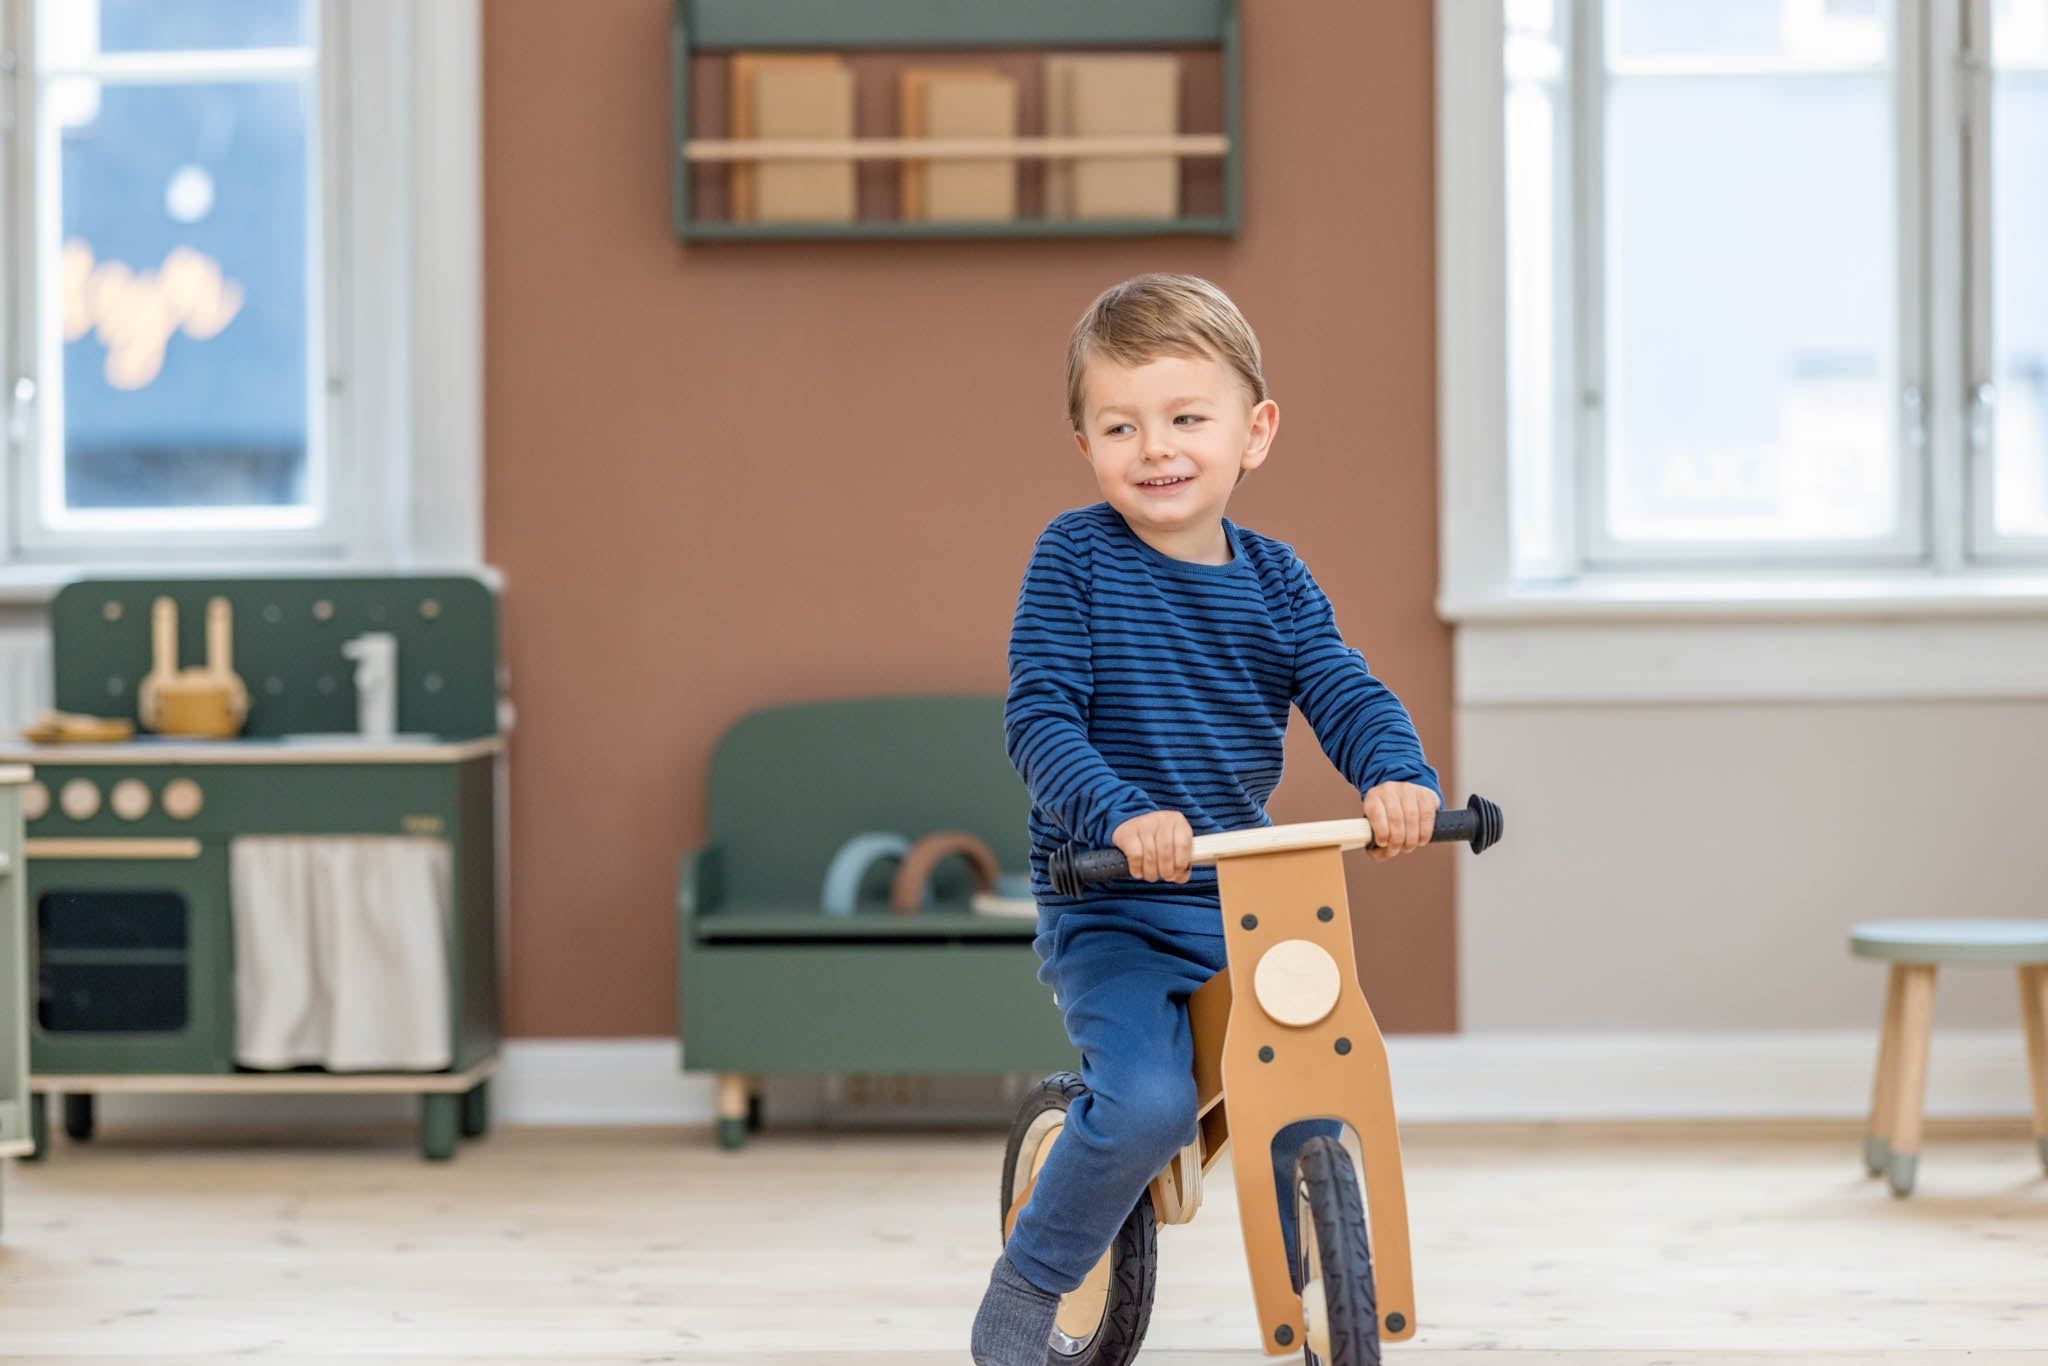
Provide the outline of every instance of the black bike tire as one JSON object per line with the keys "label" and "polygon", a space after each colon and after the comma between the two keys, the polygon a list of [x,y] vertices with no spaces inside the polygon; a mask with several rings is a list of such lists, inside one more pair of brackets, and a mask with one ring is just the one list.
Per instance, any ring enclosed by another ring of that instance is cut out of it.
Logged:
{"label": "black bike tire", "polygon": [[[1157,1229],[1149,1190],[1141,1194],[1115,1235],[1111,1247],[1111,1280],[1101,1328],[1080,1354],[1064,1355],[1048,1351],[1048,1362],[1060,1366],[1128,1366],[1136,1357],[1148,1329],[1157,1282]],[[1005,1238],[1011,1192],[1024,1139],[1034,1121],[1049,1108],[1065,1109],[1088,1090],[1078,1074],[1062,1072],[1047,1076],[1024,1097],[1007,1139],[999,1196],[998,1226]]]}
{"label": "black bike tire", "polygon": [[1306,1216],[1313,1219],[1329,1329],[1330,1358],[1322,1362],[1304,1340],[1304,1360],[1311,1366],[1378,1366],[1382,1359],[1377,1306],[1368,1233],[1356,1173],[1348,1153],[1336,1138],[1316,1137],[1303,1144],[1296,1162],[1296,1190],[1305,1193]]}

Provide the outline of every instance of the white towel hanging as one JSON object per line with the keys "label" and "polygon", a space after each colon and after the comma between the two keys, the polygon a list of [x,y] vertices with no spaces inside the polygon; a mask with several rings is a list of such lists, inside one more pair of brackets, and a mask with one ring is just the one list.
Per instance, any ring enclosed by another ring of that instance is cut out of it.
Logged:
{"label": "white towel hanging", "polygon": [[443,1069],[451,1064],[447,938],[453,918],[449,851],[444,841],[401,837],[248,837],[231,841],[230,860],[235,955],[236,1061],[245,1066],[269,1069],[316,1065],[338,1071]]}

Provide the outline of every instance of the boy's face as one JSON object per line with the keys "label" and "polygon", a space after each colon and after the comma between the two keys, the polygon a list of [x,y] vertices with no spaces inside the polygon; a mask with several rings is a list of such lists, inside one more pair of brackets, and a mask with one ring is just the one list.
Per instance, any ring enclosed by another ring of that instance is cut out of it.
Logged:
{"label": "boy's face", "polygon": [[1082,376],[1082,428],[1074,433],[1107,501],[1135,528],[1168,537],[1218,524],[1240,473],[1263,464],[1277,428],[1278,407],[1271,399],[1254,404],[1243,380],[1227,365],[1213,358],[1165,355],[1133,368],[1091,357]]}

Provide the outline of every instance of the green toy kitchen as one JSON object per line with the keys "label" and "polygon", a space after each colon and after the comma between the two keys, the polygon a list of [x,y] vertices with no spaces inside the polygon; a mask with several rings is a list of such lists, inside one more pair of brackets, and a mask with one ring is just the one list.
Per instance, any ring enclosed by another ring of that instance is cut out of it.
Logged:
{"label": "green toy kitchen", "polygon": [[0,745],[0,763],[33,767],[22,790],[30,1126],[36,1155],[48,1154],[51,1109],[74,1142],[92,1138],[96,1096],[124,1092],[417,1094],[421,1153],[441,1161],[488,1128],[489,1082],[500,1058],[498,835],[503,746],[496,596],[474,577],[86,580],[67,585],[51,603],[54,714],[18,742]]}

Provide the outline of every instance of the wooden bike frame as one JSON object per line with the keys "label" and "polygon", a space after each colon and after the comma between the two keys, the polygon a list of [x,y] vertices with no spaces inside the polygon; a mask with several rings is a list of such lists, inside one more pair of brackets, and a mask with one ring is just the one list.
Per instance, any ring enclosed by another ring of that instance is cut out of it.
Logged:
{"label": "wooden bike frame", "polygon": [[1151,1194],[1159,1223],[1186,1223],[1200,1206],[1201,1178],[1235,1136],[1244,1159],[1234,1164],[1235,1183],[1262,1344],[1269,1356],[1299,1350],[1305,1330],[1282,1236],[1270,1150],[1277,1132],[1300,1119],[1332,1118],[1352,1127],[1363,1153],[1368,1225],[1383,1342],[1406,1340],[1416,1329],[1405,1185],[1384,1040],[1358,981],[1342,853],[1370,842],[1362,820],[1279,827],[1197,840],[1196,861],[1216,861],[1229,965],[1188,1001],[1199,1117],[1197,1140],[1153,1180]]}
{"label": "wooden bike frame", "polygon": [[[1348,1126],[1359,1139],[1364,1171],[1364,1201],[1381,1341],[1403,1341],[1415,1334],[1414,1290],[1404,1180],[1385,1044],[1358,979],[1342,853],[1374,842],[1367,820],[1353,819],[1260,828],[1196,837],[1190,863],[1215,863],[1226,945],[1226,967],[1188,999],[1198,1117],[1196,1139],[1152,1179],[1149,1191],[1157,1224],[1185,1223],[1199,1210],[1203,1176],[1236,1136],[1246,1159],[1233,1164],[1239,1208],[1263,1351],[1270,1356],[1297,1350],[1309,1337],[1281,1228],[1271,1149],[1278,1132],[1299,1120],[1330,1119]],[[1498,842],[1502,824],[1499,807],[1474,794],[1462,811],[1439,811],[1432,840],[1468,842],[1476,854]],[[1124,855],[1111,849],[1084,852],[1055,849],[1047,873],[1062,894],[1129,872]],[[1099,1311],[1109,1269],[1107,1256],[1081,1291],[1078,1319]],[[1007,1212],[1005,1235],[1029,1197],[1049,1141],[1034,1155],[1030,1178]]]}

